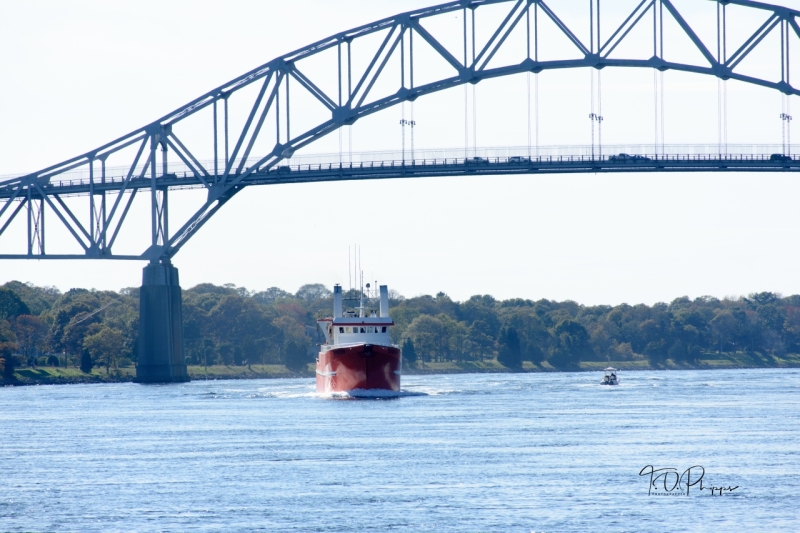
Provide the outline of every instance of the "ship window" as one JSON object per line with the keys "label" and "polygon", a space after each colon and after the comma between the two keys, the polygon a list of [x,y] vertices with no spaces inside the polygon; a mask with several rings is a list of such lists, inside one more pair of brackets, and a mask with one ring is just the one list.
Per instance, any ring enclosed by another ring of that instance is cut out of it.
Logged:
{"label": "ship window", "polygon": [[380,332],[385,333],[387,332],[387,328],[388,327],[384,326],[382,327],[382,331]]}
{"label": "ship window", "polygon": [[366,332],[364,327],[361,327],[360,329],[360,333],[364,334]]}
{"label": "ship window", "polygon": [[345,332],[345,328],[344,327],[340,327],[339,329],[339,333],[343,333]]}

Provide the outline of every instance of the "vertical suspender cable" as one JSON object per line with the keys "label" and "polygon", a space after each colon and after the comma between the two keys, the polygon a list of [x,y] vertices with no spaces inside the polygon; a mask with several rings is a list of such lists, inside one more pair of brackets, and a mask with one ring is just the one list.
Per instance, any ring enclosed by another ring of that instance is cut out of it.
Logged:
{"label": "vertical suspender cable", "polygon": [[[661,100],[661,153],[663,157],[665,154],[665,115],[664,92],[664,72],[660,70]],[[659,57],[663,59],[664,55],[664,42],[663,19],[664,21],[663,12],[663,0],[659,0],[659,50],[660,54]]]}
{"label": "vertical suspender cable", "polygon": [[[352,97],[352,80],[351,57],[351,41],[348,40],[347,45],[347,58],[348,80],[348,91],[347,98],[349,102]],[[348,139],[349,161],[352,166],[353,161],[352,148],[352,124],[348,126]]]}
{"label": "vertical suspender cable", "polygon": [[527,74],[527,134],[528,158],[532,155],[531,151],[532,141],[531,113],[531,75],[529,71]]}
{"label": "vertical suspender cable", "polygon": [[[722,153],[722,80],[717,77],[717,152]],[[721,7],[719,2],[717,2],[717,63],[722,63],[722,41],[721,12],[720,14]]]}
{"label": "vertical suspender cable", "polygon": [[[468,100],[468,86],[464,83],[464,116],[465,120],[464,125],[465,147],[464,157],[468,158],[469,136]],[[467,9],[463,8],[463,32],[464,46],[463,53],[465,70],[468,66],[468,51],[467,28]]]}
{"label": "vertical suspender cable", "polygon": [[405,115],[406,103],[402,101],[401,106],[401,122],[400,120],[402,135],[401,133],[402,151],[402,161],[405,165],[405,147],[406,149],[405,132],[406,123]]}
{"label": "vertical suspender cable", "polygon": [[595,87],[594,83],[595,71],[590,66],[589,70],[590,76],[590,110],[591,132],[591,154],[593,160],[595,153],[595,121],[596,117],[595,108]]}
{"label": "vertical suspender cable", "polygon": [[658,71],[655,69],[653,70],[654,90],[654,152],[658,154],[659,138],[659,133],[660,129],[659,122],[658,94]]}
{"label": "vertical suspender cable", "polygon": [[415,125],[416,125],[414,117],[414,101],[410,102],[411,124],[411,147],[410,145],[412,164],[413,164],[415,157],[415,150],[414,133]]}
{"label": "vertical suspender cable", "polygon": [[[534,82],[535,104],[535,132],[536,152],[537,158],[539,155],[539,90],[539,74],[536,72]],[[538,64],[538,2],[534,6],[534,59]]]}
{"label": "vertical suspender cable", "polygon": [[[723,114],[724,118],[723,125],[723,137],[725,154],[728,155],[728,117],[727,106],[728,102],[727,93],[727,80],[723,80],[722,84],[723,86]],[[722,57],[723,63],[727,63],[726,31],[726,4],[722,4]]]}
{"label": "vertical suspender cable", "polygon": [[726,156],[728,153],[728,109],[727,86],[727,81],[723,81],[723,106],[724,119],[723,126],[724,152]]}
{"label": "vertical suspender cable", "polygon": [[[790,72],[790,41],[789,21],[785,21],[786,31],[785,30],[786,37],[785,41],[782,45],[782,50],[785,46],[785,81],[788,85],[791,83]],[[791,140],[791,123],[792,119],[791,112],[791,95],[785,95],[786,100],[787,128],[787,154],[785,155],[791,156],[792,151]]]}
{"label": "vertical suspender cable", "polygon": [[661,139],[660,137],[661,145],[661,155],[664,156],[665,154],[665,115],[664,92],[664,73],[659,71],[660,91],[660,127]]}
{"label": "vertical suspender cable", "polygon": [[[530,158],[532,154],[531,151],[532,140],[531,125],[531,74],[529,70],[526,74],[527,80],[527,135],[528,157]],[[531,53],[530,17],[530,3],[526,7],[526,57],[530,61]]]}
{"label": "vertical suspender cable", "polygon": [[[342,74],[342,57],[341,42],[339,42],[337,46],[338,64],[338,104],[341,109],[342,103],[342,87],[343,83]],[[338,133],[339,135],[339,163],[341,169],[343,160],[343,134],[342,127],[340,124]]]}
{"label": "vertical suspender cable", "polygon": [[786,118],[787,114],[786,103],[786,95],[782,93],[781,96],[781,119],[782,141],[782,152],[784,155],[787,153],[786,146]]}
{"label": "vertical suspender cable", "polygon": [[[405,29],[401,27],[400,44],[400,52],[401,56],[400,58],[401,68],[401,87],[405,89],[406,87],[405,72]],[[405,150],[406,146],[405,137],[405,130],[407,122],[405,117],[406,107],[406,101],[404,100],[401,104],[401,121],[400,121],[402,133],[402,164],[405,165]]]}
{"label": "vertical suspender cable", "polygon": [[[590,74],[590,110],[591,132],[591,154],[593,161],[595,154],[595,123],[597,116],[595,112],[595,95],[594,82],[595,72],[590,66],[589,70]],[[594,54],[594,0],[590,0],[590,52]]]}
{"label": "vertical suspender cable", "polygon": [[476,84],[473,84],[472,87],[473,97],[472,102],[473,106],[473,154],[477,154],[477,99]]}
{"label": "vertical suspender cable", "polygon": [[[477,84],[473,82],[472,85],[472,130],[473,152],[473,156],[477,156]],[[471,30],[472,65],[474,70],[476,66],[476,11],[473,7],[472,11]]]}
{"label": "vertical suspender cable", "polygon": [[[599,116],[598,121],[598,149],[600,158],[602,161],[602,123],[604,119],[602,111],[602,88],[601,79],[602,71],[597,71],[598,91],[598,112]],[[598,9],[599,7],[599,0],[598,1]],[[599,17],[599,10],[598,15]]]}
{"label": "vertical suspender cable", "polygon": [[[414,60],[413,37],[413,29],[409,29],[409,66],[410,86],[411,90],[415,88],[414,79]],[[416,125],[414,118],[414,100],[412,100],[410,104],[411,118],[411,153],[412,165],[415,158],[414,130]]]}
{"label": "vertical suspender cable", "polygon": [[539,155],[539,147],[540,143],[539,138],[539,83],[538,74],[536,74],[534,80],[534,87],[535,109],[534,108],[535,116],[535,134],[536,152],[537,158]]}

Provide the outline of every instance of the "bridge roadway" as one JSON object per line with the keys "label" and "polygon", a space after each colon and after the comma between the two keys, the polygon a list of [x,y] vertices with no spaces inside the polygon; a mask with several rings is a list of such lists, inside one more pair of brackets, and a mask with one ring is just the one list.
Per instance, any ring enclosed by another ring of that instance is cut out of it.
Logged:
{"label": "bridge roadway", "polygon": [[[241,181],[240,186],[381,179],[413,178],[447,176],[485,176],[531,174],[682,172],[800,172],[800,157],[769,155],[697,155],[637,156],[626,158],[605,155],[601,156],[494,157],[456,158],[407,161],[396,160],[347,163],[308,164],[279,166],[268,171],[255,171]],[[107,177],[104,182],[96,178],[92,184],[89,179],[59,180],[40,178],[39,184],[45,193],[68,196],[95,194],[143,189],[149,189],[152,184],[151,177],[132,177],[125,185],[125,177]],[[205,188],[204,182],[190,172],[157,176],[158,189]],[[0,183],[0,199],[12,198],[20,183],[19,178]],[[218,182],[223,178],[211,176],[206,182]]]}

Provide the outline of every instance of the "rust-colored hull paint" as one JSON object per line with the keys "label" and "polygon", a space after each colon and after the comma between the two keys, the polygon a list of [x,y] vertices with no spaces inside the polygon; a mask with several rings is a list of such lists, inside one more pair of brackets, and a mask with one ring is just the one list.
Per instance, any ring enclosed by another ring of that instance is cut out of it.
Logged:
{"label": "rust-colored hull paint", "polygon": [[397,348],[386,346],[366,344],[360,344],[339,348],[335,348],[319,353],[316,379],[318,393],[346,392],[359,389],[364,390],[377,390],[400,391],[401,351]]}

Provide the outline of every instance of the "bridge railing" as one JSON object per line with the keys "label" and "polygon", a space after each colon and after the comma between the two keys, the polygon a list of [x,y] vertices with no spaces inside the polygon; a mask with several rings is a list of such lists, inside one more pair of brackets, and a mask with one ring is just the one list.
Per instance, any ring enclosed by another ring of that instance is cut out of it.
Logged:
{"label": "bridge railing", "polygon": [[532,164],[549,165],[576,163],[604,163],[631,164],[654,163],[660,161],[714,162],[723,161],[775,161],[775,157],[797,160],[799,158],[777,154],[756,154],[752,155],[738,154],[651,154],[623,154],[566,155],[484,157],[480,156],[472,157],[434,158],[397,159],[370,161],[315,163],[304,163],[292,165],[282,165],[273,169],[268,173],[272,175],[293,172],[306,172],[390,168],[444,166],[517,165],[528,165]]}
{"label": "bridge railing", "polygon": [[[687,157],[722,159],[757,158],[768,158],[773,154],[800,155],[800,145],[760,144],[731,144],[727,145],[707,144],[615,144],[611,145],[555,145],[496,147],[419,149],[350,152],[339,152],[308,154],[298,154],[282,162],[281,166],[296,169],[320,169],[324,166],[342,166],[377,163],[388,164],[438,164],[443,161],[462,161],[473,158],[483,158],[495,162],[517,157],[527,157],[542,162],[604,160],[620,154],[661,159]],[[89,181],[88,170],[82,169],[59,174],[50,179],[50,186],[61,187],[86,185]],[[170,174],[177,178],[193,178],[191,169],[179,161],[172,161],[170,165]],[[128,167],[109,167],[105,183],[121,183],[125,179]],[[0,176],[0,189],[6,180],[13,179],[17,176]],[[213,168],[213,160],[202,160],[206,168]],[[98,185],[100,181],[96,176],[94,183]]]}

